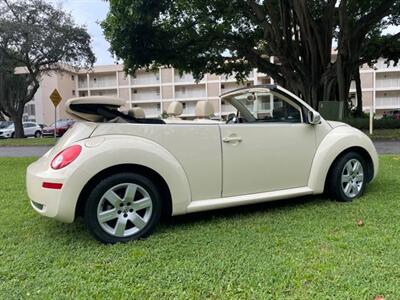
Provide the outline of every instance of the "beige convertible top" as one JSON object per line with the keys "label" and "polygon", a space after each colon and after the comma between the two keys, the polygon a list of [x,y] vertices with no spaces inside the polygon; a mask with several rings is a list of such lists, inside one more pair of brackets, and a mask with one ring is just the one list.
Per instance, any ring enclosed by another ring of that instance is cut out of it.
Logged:
{"label": "beige convertible top", "polygon": [[73,98],[68,100],[65,105],[66,112],[75,117],[81,119],[94,122],[103,120],[103,116],[96,113],[96,109],[101,107],[117,109],[125,104],[125,100],[116,97],[98,96],[89,96],[87,97],[83,97]]}

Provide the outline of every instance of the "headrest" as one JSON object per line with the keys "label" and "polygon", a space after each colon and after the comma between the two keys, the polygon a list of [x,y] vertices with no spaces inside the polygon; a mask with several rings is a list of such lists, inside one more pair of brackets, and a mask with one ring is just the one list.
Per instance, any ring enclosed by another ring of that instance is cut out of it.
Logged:
{"label": "headrest", "polygon": [[183,104],[181,102],[173,101],[169,106],[167,110],[167,114],[170,116],[178,116],[182,114],[183,112]]}
{"label": "headrest", "polygon": [[201,118],[209,118],[213,116],[214,114],[214,107],[211,102],[207,101],[198,101],[196,105],[195,112],[196,117]]}
{"label": "headrest", "polygon": [[143,108],[139,107],[135,107],[133,108],[128,110],[127,114],[132,117],[135,118],[142,119],[140,118],[145,118],[145,113]]}

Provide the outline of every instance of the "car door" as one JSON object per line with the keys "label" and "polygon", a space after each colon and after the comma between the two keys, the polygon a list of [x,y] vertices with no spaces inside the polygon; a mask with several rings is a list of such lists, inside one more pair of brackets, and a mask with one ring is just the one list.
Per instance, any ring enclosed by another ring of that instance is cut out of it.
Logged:
{"label": "car door", "polygon": [[28,122],[23,124],[24,130],[24,135],[27,136],[32,136],[34,135],[35,125],[32,123],[31,123]]}
{"label": "car door", "polygon": [[287,189],[307,186],[309,174],[316,147],[315,128],[305,122],[301,106],[286,97],[268,91],[252,93],[254,98],[249,101],[245,97],[242,103],[254,117],[253,122],[226,124],[220,125],[223,163],[223,197],[233,196]]}

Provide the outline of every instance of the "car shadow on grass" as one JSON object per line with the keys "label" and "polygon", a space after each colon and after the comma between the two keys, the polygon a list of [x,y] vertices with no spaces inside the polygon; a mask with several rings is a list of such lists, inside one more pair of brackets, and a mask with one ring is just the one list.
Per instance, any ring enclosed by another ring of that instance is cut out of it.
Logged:
{"label": "car shadow on grass", "polygon": [[[177,216],[173,216],[164,218],[151,236],[157,237],[161,237],[163,233],[169,233],[173,232],[177,233],[181,230],[186,230],[191,227],[197,225],[202,224],[206,225],[212,222],[220,220],[234,220],[238,218],[251,218],[256,215],[263,214],[270,214],[282,212],[300,208],[309,209],[316,206],[332,203],[332,200],[325,196],[321,197],[321,195],[315,196],[306,196],[288,199],[239,206],[228,208],[207,211]],[[89,248],[95,244],[100,244],[93,239],[85,227],[83,218],[79,216],[74,223],[70,224],[61,223],[54,220],[48,220],[49,224],[45,225],[47,233],[46,235],[51,236],[63,243],[71,244],[75,241],[83,242]]]}
{"label": "car shadow on grass", "polygon": [[172,227],[178,227],[182,225],[193,225],[199,223],[207,223],[213,220],[220,219],[234,219],[238,217],[252,217],[252,215],[263,213],[273,213],[279,211],[286,211],[302,207],[306,208],[325,203],[330,203],[333,201],[326,196],[316,195],[309,195],[300,197],[252,204],[220,209],[175,216],[165,218],[162,222],[163,227],[170,229]]}

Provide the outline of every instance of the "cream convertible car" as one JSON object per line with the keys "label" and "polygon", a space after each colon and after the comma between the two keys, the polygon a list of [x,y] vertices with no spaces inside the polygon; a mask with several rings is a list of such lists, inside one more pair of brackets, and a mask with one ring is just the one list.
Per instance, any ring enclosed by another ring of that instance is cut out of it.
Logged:
{"label": "cream convertible car", "polygon": [[230,116],[226,123],[209,119],[213,114],[213,107],[210,102],[200,101],[196,108],[197,119],[190,121],[181,120],[178,116],[181,111],[180,103],[171,104],[171,117],[164,120],[145,118],[139,108],[123,113],[118,110],[125,101],[101,97],[78,98],[69,100],[66,108],[69,113],[87,122],[77,122],[59,141],[56,146],[27,169],[27,187],[32,206],[40,214],[65,222],[73,222],[77,216],[82,215],[89,230],[95,238],[106,243],[125,242],[143,237],[151,233],[162,214],[177,215],[273,200],[329,192],[336,200],[349,201],[363,194],[367,183],[373,180],[378,170],[378,157],[371,140],[361,132],[345,124],[326,121],[302,100],[276,85],[264,85],[232,91],[222,95],[222,100],[235,108],[237,113]]}

